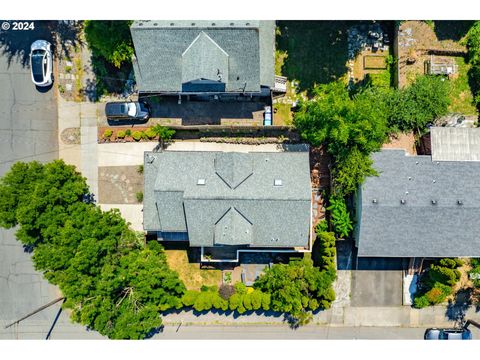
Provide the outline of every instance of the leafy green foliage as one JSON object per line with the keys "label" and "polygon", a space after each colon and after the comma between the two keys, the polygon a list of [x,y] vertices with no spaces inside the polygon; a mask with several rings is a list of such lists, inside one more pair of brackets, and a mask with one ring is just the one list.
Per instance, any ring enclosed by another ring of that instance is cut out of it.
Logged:
{"label": "leafy green foliage", "polygon": [[116,137],[120,139],[124,139],[126,136],[126,131],[122,130],[121,130],[116,133]]}
{"label": "leafy green foliage", "polygon": [[343,198],[333,197],[329,199],[331,205],[327,209],[331,215],[332,221],[336,234],[340,237],[347,237],[353,229],[352,221],[351,221],[349,212],[347,210],[346,204]]}
{"label": "leafy green foliage", "polygon": [[389,125],[391,129],[406,131],[412,130],[423,131],[429,123],[433,123],[436,118],[447,114],[450,101],[449,95],[450,91],[450,83],[444,77],[436,76],[419,76],[412,85],[405,89],[392,92],[389,101],[390,108],[389,119]]}
{"label": "leafy green foliage", "polygon": [[134,131],[132,134],[132,138],[136,141],[138,141],[142,139],[143,137],[144,136],[142,131]]}
{"label": "leafy green foliage", "polygon": [[476,21],[470,29],[467,34],[466,39],[466,43],[468,51],[468,56],[469,62],[472,66],[468,72],[469,82],[471,88],[474,95],[474,101],[477,105],[477,108],[480,104],[480,21]]}
{"label": "leafy green foliage", "polygon": [[100,21],[94,20],[88,20],[84,22],[84,28],[85,36],[90,48],[104,58],[115,67],[120,68],[123,62],[131,62],[134,53],[133,42],[131,38],[130,27],[131,21],[122,21],[116,20],[108,21],[104,20]]}
{"label": "leafy green foliage", "polygon": [[315,310],[321,307],[325,309],[330,307],[331,302],[335,299],[335,294],[332,287],[332,284],[336,276],[335,270],[330,270],[320,271],[318,268],[314,267],[311,259],[305,258],[301,260],[293,260],[288,264],[275,264],[255,281],[254,288],[271,295],[271,308],[275,311],[279,311],[289,313],[295,317],[301,316],[306,311]]}
{"label": "leafy green foliage", "polygon": [[106,129],[108,130],[105,130],[103,134],[103,138],[108,138],[108,139],[113,135],[113,131],[110,129]]}
{"label": "leafy green foliage", "polygon": [[349,153],[344,156],[338,157],[332,170],[333,188],[334,194],[339,197],[343,197],[355,192],[368,176],[378,176],[378,174],[372,166],[373,162],[369,156],[359,151],[357,148],[353,148]]}
{"label": "leafy green foliage", "polygon": [[433,264],[430,267],[421,278],[420,285],[420,290],[414,300],[414,306],[420,308],[441,303],[444,302],[447,296],[451,295],[453,286],[460,280],[461,274],[457,267],[463,266],[463,261],[459,259],[444,258]]}
{"label": "leafy green foliage", "polygon": [[347,88],[342,82],[333,82],[328,84],[318,86],[313,89],[314,98],[309,101],[301,101],[294,122],[302,137],[315,146],[319,146],[326,142],[329,153],[335,156],[347,153],[349,149],[356,147],[362,152],[367,154],[380,148],[381,144],[386,140],[387,128],[387,121],[384,103],[380,100],[381,94],[376,88],[365,89],[351,98]]}
{"label": "leafy green foliage", "polygon": [[168,309],[181,307],[181,298],[186,289],[177,274],[169,269],[161,246],[154,241],[144,245],[143,240],[130,230],[118,210],[104,212],[94,205],[82,202],[83,195],[88,194],[88,187],[83,177],[71,166],[59,160],[43,165],[36,162],[14,164],[0,182],[0,223],[2,227],[20,226],[16,236],[22,243],[33,248],[33,261],[36,269],[42,271],[49,282],[58,285],[66,300],[64,306],[72,310],[72,319],[85,325],[111,338],[143,338],[161,324],[160,312]]}
{"label": "leafy green foliage", "polygon": [[475,287],[480,288],[480,259],[474,258],[473,257],[470,261],[470,266],[471,264],[472,268],[469,273],[470,278],[472,278],[473,283]]}
{"label": "leafy green foliage", "polygon": [[336,269],[335,263],[336,257],[336,241],[335,236],[333,232],[318,232],[316,241],[320,243],[319,250],[320,259],[319,264],[322,269],[335,271]]}

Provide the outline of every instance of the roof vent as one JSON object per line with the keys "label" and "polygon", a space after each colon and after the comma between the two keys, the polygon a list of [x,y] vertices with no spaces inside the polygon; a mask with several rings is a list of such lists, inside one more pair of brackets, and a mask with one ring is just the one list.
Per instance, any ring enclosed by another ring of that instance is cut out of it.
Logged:
{"label": "roof vent", "polygon": [[435,200],[431,200],[432,205],[436,205],[437,203],[437,201]]}
{"label": "roof vent", "polygon": [[153,23],[154,26],[158,26],[158,23]]}
{"label": "roof vent", "polygon": [[139,26],[143,26],[143,23],[140,22],[138,25]]}
{"label": "roof vent", "polygon": [[436,182],[435,178],[432,182],[435,183],[436,183]]}
{"label": "roof vent", "polygon": [[206,183],[206,179],[202,178],[199,178],[197,181],[197,185],[205,185]]}
{"label": "roof vent", "polygon": [[414,163],[417,165],[420,163],[417,161]]}
{"label": "roof vent", "polygon": [[400,202],[402,204],[406,204],[406,200],[405,199],[401,199]]}
{"label": "roof vent", "polygon": [[210,25],[215,26],[216,26],[216,23],[213,23]]}
{"label": "roof vent", "polygon": [[275,179],[274,182],[274,186],[282,186],[283,184],[282,180],[280,179]]}
{"label": "roof vent", "polygon": [[409,175],[408,180],[410,180],[411,182],[412,178],[411,175],[410,177]]}
{"label": "roof vent", "polygon": [[191,26],[195,26],[197,24],[193,22],[192,21]]}
{"label": "roof vent", "polygon": [[246,26],[249,26],[251,24],[248,22],[247,21]]}
{"label": "roof vent", "polygon": [[463,201],[461,200],[457,200],[457,205],[463,205]]}
{"label": "roof vent", "polygon": [[376,204],[377,203],[377,199],[374,199],[373,198],[372,203]]}
{"label": "roof vent", "polygon": [[231,21],[230,26],[234,26],[234,23],[232,22]]}
{"label": "roof vent", "polygon": [[170,23],[170,26],[174,26],[175,24],[174,23]]}

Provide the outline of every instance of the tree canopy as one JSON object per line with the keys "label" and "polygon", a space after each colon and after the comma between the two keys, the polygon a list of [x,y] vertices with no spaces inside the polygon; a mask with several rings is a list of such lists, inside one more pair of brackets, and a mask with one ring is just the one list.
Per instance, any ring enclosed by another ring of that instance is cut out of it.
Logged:
{"label": "tree canopy", "polygon": [[156,242],[146,243],[130,229],[118,210],[104,212],[94,205],[82,201],[84,195],[88,193],[88,187],[83,177],[71,166],[58,160],[44,165],[37,162],[14,164],[0,181],[0,226],[8,228],[18,225],[17,238],[25,245],[33,248],[33,261],[36,269],[42,271],[48,280],[59,287],[66,299],[64,306],[73,309],[71,318],[111,338],[144,338],[155,328],[161,325],[160,312],[173,307],[182,307],[181,298],[186,289],[177,274],[169,269],[162,247]]}
{"label": "tree canopy", "polygon": [[336,276],[335,269],[321,270],[313,265],[313,261],[307,257],[301,260],[293,260],[288,264],[275,264],[256,280],[254,284],[254,288],[269,294],[271,303],[270,308],[276,311],[290,313],[292,316],[299,317],[304,313],[310,310],[315,310],[319,308],[329,308],[331,303],[335,298],[335,294],[332,287],[332,283]]}
{"label": "tree canopy", "polygon": [[103,57],[110,63],[119,69],[123,62],[130,62],[134,53],[133,43],[130,32],[130,26],[133,21],[113,20],[88,20],[84,22],[84,30],[86,39],[91,49]]}

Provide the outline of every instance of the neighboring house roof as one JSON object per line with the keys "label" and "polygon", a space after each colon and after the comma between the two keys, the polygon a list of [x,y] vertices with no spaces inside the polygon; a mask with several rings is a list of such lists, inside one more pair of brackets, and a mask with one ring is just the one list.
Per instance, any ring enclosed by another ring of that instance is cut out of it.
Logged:
{"label": "neighboring house roof", "polygon": [[143,20],[134,22],[130,28],[134,44],[136,57],[134,64],[135,75],[140,91],[147,92],[174,92],[172,93],[201,91],[228,92],[261,92],[260,86],[274,87],[275,21],[213,21]]}
{"label": "neighboring house roof", "polygon": [[480,161],[480,128],[445,127],[430,127],[431,136],[432,158],[433,161]]}
{"label": "neighboring house roof", "polygon": [[379,177],[369,177],[362,186],[358,196],[357,214],[359,221],[357,225],[357,234],[358,255],[366,257],[452,257],[463,256],[480,257],[480,222],[477,217],[480,210],[480,163],[470,162],[433,162],[430,156],[406,156],[404,150],[383,150],[372,155],[374,167],[379,173]]}
{"label": "neighboring house roof", "polygon": [[178,232],[187,232],[191,246],[235,245],[249,245],[255,247],[308,247],[311,215],[311,190],[308,152],[250,153],[164,151],[164,152],[145,152],[144,227],[146,231]]}

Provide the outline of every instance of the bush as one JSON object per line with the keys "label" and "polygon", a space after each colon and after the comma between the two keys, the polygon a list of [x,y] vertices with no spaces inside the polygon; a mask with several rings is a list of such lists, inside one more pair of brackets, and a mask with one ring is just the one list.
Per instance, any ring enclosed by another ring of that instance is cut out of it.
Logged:
{"label": "bush", "polygon": [[142,164],[140,165],[138,165],[137,169],[137,173],[142,174],[143,174],[144,170],[144,165]]}
{"label": "bush", "polygon": [[103,136],[104,139],[108,139],[113,135],[113,131],[110,129],[108,129],[104,131]]}
{"label": "bush", "polygon": [[228,300],[231,296],[235,294],[235,290],[234,286],[230,285],[226,285],[225,284],[221,285],[219,290],[219,294],[223,299]]}
{"label": "bush", "polygon": [[132,134],[132,136],[135,141],[139,141],[144,137],[144,133],[141,131],[134,131]]}
{"label": "bush", "polygon": [[414,300],[414,307],[417,308],[424,308],[429,306],[430,304],[430,303],[426,297],[425,295],[417,297]]}
{"label": "bush", "polygon": [[125,132],[126,136],[130,137],[132,134],[131,129],[126,129]]}
{"label": "bush", "polygon": [[465,263],[462,259],[456,258],[452,259],[456,262],[456,265],[457,269],[458,267],[462,267]]}
{"label": "bush", "polygon": [[150,139],[154,139],[157,135],[156,131],[151,127],[149,128],[145,131],[145,135]]}
{"label": "bush", "polygon": [[322,232],[324,232],[328,231],[328,224],[326,220],[322,220],[316,225],[315,232],[318,234]]}
{"label": "bush", "polygon": [[439,264],[443,266],[452,269],[456,269],[454,268],[458,267],[457,262],[453,259],[448,258],[444,258],[439,261]]}
{"label": "bush", "polygon": [[126,135],[126,132],[123,130],[121,130],[117,132],[116,137],[120,139],[124,139]]}
{"label": "bush", "polygon": [[326,209],[331,212],[332,220],[333,225],[336,233],[339,237],[347,237],[353,228],[352,221],[351,223],[350,215],[347,210],[345,202],[343,198],[339,198],[331,197],[330,200],[330,206]]}
{"label": "bush", "polygon": [[143,192],[137,192],[136,195],[137,202],[141,203],[143,200],[144,196]]}
{"label": "bush", "polygon": [[181,300],[184,305],[190,307],[191,305],[192,307],[195,302],[200,292],[192,290],[187,290],[183,296]]}

